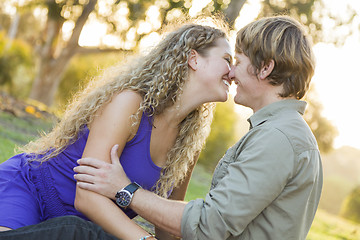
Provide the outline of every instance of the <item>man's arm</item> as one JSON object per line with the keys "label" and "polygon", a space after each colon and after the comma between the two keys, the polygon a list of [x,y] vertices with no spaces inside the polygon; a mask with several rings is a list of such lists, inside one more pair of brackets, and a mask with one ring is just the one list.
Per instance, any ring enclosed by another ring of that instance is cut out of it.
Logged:
{"label": "man's arm", "polygon": [[133,199],[130,205],[131,208],[141,216],[158,227],[176,236],[181,237],[181,225],[182,215],[185,207],[187,203],[183,201],[179,201],[166,199],[159,196],[153,193],[143,189],[139,189],[134,195]]}
{"label": "man's arm", "polygon": [[[77,184],[80,188],[96,192],[105,196],[111,199],[115,199],[116,192],[131,183],[127,177],[118,159],[117,150],[118,146],[116,144],[111,151],[111,164],[91,158],[83,158],[77,161],[81,166],[74,167],[74,171],[78,173],[73,177],[78,181]],[[181,221],[183,211],[187,203],[182,201],[170,200],[161,197],[149,191],[142,189],[138,189],[135,193],[131,202],[130,207],[141,216],[158,227],[176,236],[181,236]],[[110,178],[111,182],[108,181]]]}
{"label": "man's arm", "polygon": [[[200,153],[199,153],[195,155],[194,160],[191,166],[189,166],[187,173],[184,179],[178,186],[174,188],[169,197],[169,199],[182,201],[186,198],[185,197],[190,180],[195,166],[198,160]],[[172,235],[156,226],[155,227],[155,231],[157,238],[162,240],[164,239],[168,240],[172,240],[179,239],[178,237]]]}
{"label": "man's arm", "polygon": [[[287,139],[280,131],[259,131],[259,135],[247,140],[247,147],[238,154],[236,145],[228,151],[220,165],[220,169],[214,173],[216,185],[206,196],[206,200],[200,199],[189,202],[175,201],[164,199],[150,192],[140,189],[134,195],[133,201],[130,205],[139,215],[163,229],[184,239],[225,239],[231,235],[236,236],[241,235],[248,225],[252,221],[280,194],[293,168],[293,151]],[[88,189],[113,198],[115,192],[130,183],[118,161],[112,164],[102,163],[108,165],[99,167],[100,172],[91,174],[96,175],[102,175],[103,179],[112,179],[111,183],[99,184],[102,180],[96,181],[84,178],[78,178],[80,187]],[[81,159],[83,165],[94,166],[95,159]],[[79,170],[74,171],[87,174],[91,171]],[[117,187],[109,187],[112,183],[117,183]],[[257,139],[262,139],[262,144],[258,144]],[[110,178],[105,174],[114,173]],[[120,172],[111,169],[121,168]],[[111,192],[110,196],[105,194]]]}

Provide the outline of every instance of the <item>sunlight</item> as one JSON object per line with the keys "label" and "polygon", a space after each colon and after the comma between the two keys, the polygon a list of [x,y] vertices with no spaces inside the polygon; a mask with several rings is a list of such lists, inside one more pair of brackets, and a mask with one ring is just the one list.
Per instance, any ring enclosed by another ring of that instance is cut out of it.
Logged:
{"label": "sunlight", "polygon": [[254,0],[252,1],[246,1],[241,10],[240,14],[236,20],[235,21],[235,30],[237,31],[243,27],[250,22],[256,19],[261,9],[261,0]]}
{"label": "sunlight", "polygon": [[[360,149],[360,142],[357,138],[357,135],[360,131],[360,127],[358,123],[360,119],[359,115],[355,109],[349,107],[360,102],[357,96],[360,88],[360,82],[357,75],[358,63],[358,57],[360,53],[360,36],[358,27],[360,24],[360,1],[352,0],[345,0],[340,4],[335,0],[326,0],[325,4],[329,7],[329,11],[337,16],[345,17],[341,15],[345,12],[349,4],[359,14],[352,19],[351,26],[352,35],[347,38],[343,46],[337,47],[332,44],[319,43],[314,46],[314,50],[317,62],[316,71],[312,81],[318,94],[323,107],[323,115],[333,122],[339,131],[339,135],[335,140],[335,147],[350,146]],[[342,35],[347,34],[349,30],[342,28],[338,31],[333,31],[334,21],[330,19],[326,19],[324,23],[324,34],[330,38],[335,34]]]}
{"label": "sunlight", "polygon": [[79,38],[79,45],[82,46],[98,46],[102,44],[102,40],[101,42],[102,37],[106,35],[107,26],[103,23],[101,23],[89,15],[89,23],[84,26]]}
{"label": "sunlight", "polygon": [[65,21],[62,27],[62,38],[64,41],[68,41],[70,38],[73,30],[75,26],[75,23],[72,21]]}
{"label": "sunlight", "polygon": [[150,6],[148,10],[146,12],[146,21],[151,24],[151,30],[156,30],[160,28],[161,26],[160,18],[160,14],[159,7],[154,5],[152,6]]}
{"label": "sunlight", "polygon": [[360,119],[359,115],[355,109],[349,107],[360,102],[358,98],[358,92],[360,88],[360,82],[357,78],[358,61],[354,57],[354,52],[360,53],[360,43],[354,39],[360,39],[353,35],[354,42],[350,41],[340,48],[338,48],[331,44],[318,43],[314,48],[315,54],[317,58],[317,65],[315,74],[312,82],[314,83],[317,92],[324,108],[323,111],[324,116],[331,120],[338,129],[339,135],[335,140],[335,147],[340,147],[346,145],[360,148],[360,142],[356,133],[360,133],[360,127],[358,123]]}
{"label": "sunlight", "polygon": [[160,34],[154,32],[146,36],[142,39],[141,40],[139,44],[140,52],[147,52],[150,48],[154,47],[155,44],[159,42],[161,38]]}
{"label": "sunlight", "polygon": [[[341,13],[346,13],[348,5],[359,12],[352,21],[351,30],[354,34],[347,39],[344,46],[338,48],[331,44],[320,43],[314,46],[314,50],[317,58],[317,67],[312,83],[314,84],[320,100],[324,108],[323,115],[334,123],[338,129],[339,135],[335,140],[335,147],[340,147],[346,144],[360,149],[360,142],[355,137],[356,133],[360,132],[359,118],[354,110],[348,110],[348,105],[358,103],[357,92],[360,87],[360,82],[355,72],[358,69],[357,62],[354,58],[360,55],[360,39],[358,26],[360,25],[360,1],[354,0],[345,0],[340,3],[336,0],[324,0],[324,4],[328,9],[323,11],[329,11],[337,16],[342,16]],[[146,51],[157,43],[161,37],[158,33],[151,33],[151,32],[161,27],[159,5],[153,5],[146,11],[146,21],[139,23],[138,27],[130,29],[126,35],[127,43],[119,43],[117,36],[113,35],[106,35],[106,25],[96,21],[94,17],[90,17],[89,23],[85,25],[80,37],[79,42],[80,46],[97,46],[103,44],[130,49],[136,44],[132,42],[135,38],[136,32],[142,34],[150,34],[144,37],[139,44],[141,51]],[[230,39],[231,46],[234,46],[236,33],[239,29],[256,18],[261,8],[261,0],[256,0],[252,1],[246,1],[238,17],[235,22],[235,30],[231,32]],[[327,39],[331,39],[338,34],[346,35],[350,29],[341,28],[337,28],[337,32],[333,30],[335,24],[334,20],[329,18],[324,20],[324,28]],[[189,16],[196,16],[212,0],[192,0],[192,5],[189,11]],[[128,27],[127,17],[128,11],[126,3],[120,6],[116,14],[116,18],[120,23],[118,28],[124,27]],[[63,27],[63,33],[65,39],[71,36],[66,32],[71,32],[73,26],[73,22],[66,22]],[[183,15],[177,8],[168,13],[167,20],[170,21]],[[246,117],[250,116],[253,113],[248,109],[237,105],[236,110]],[[231,96],[235,94],[235,88],[232,84],[230,91]],[[103,6],[105,12],[109,6]],[[166,4],[165,0],[162,4]]]}
{"label": "sunlight", "polygon": [[189,10],[189,15],[192,17],[196,16],[205,6],[211,2],[211,0],[193,0],[192,2],[192,6]]}

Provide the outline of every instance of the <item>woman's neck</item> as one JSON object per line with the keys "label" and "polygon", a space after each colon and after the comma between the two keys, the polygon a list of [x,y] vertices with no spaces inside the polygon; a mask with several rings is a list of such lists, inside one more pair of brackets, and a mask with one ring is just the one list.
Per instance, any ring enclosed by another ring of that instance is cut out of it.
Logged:
{"label": "woman's neck", "polygon": [[193,91],[186,91],[186,89],[184,89],[183,93],[178,96],[176,102],[171,106],[165,109],[162,113],[158,115],[159,119],[164,119],[169,126],[170,127],[175,127],[179,126],[182,121],[193,111],[201,105],[207,102],[202,99],[201,94],[200,94]]}

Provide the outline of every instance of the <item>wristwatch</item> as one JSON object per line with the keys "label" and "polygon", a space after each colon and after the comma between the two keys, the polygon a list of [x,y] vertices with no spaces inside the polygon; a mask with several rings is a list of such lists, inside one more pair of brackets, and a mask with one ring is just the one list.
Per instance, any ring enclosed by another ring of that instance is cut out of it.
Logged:
{"label": "wristwatch", "polygon": [[135,182],[134,182],[117,192],[115,196],[117,205],[122,208],[126,208],[130,205],[134,192],[140,188],[141,188],[141,186]]}

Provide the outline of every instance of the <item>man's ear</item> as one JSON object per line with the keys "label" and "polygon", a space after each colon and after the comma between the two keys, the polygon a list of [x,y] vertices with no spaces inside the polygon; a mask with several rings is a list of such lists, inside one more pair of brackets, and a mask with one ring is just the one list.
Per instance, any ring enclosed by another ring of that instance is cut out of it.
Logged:
{"label": "man's ear", "polygon": [[273,71],[275,64],[273,59],[272,58],[269,62],[262,67],[258,75],[258,77],[262,80],[266,79],[271,73]]}
{"label": "man's ear", "polygon": [[198,55],[197,51],[192,49],[189,56],[188,60],[188,64],[190,68],[194,70],[194,71],[197,70],[198,66],[197,67],[197,62],[199,54]]}

